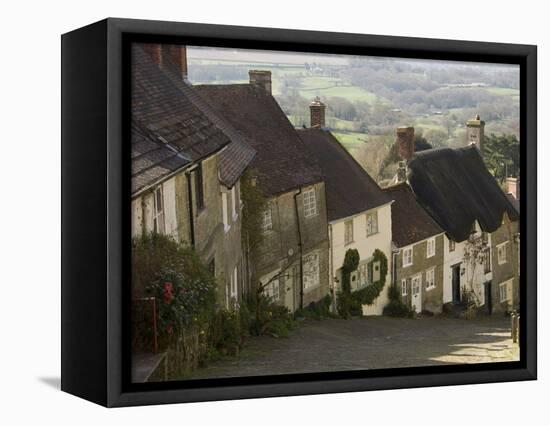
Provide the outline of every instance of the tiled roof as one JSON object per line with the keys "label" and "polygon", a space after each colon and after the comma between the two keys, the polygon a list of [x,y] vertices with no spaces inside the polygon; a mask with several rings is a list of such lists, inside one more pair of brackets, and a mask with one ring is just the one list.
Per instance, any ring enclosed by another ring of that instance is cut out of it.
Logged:
{"label": "tiled roof", "polygon": [[132,169],[131,190],[133,195],[153,183],[161,180],[177,170],[182,168],[191,163],[190,159],[156,138],[147,131],[139,126],[138,122],[132,122],[131,136],[132,142]]}
{"label": "tiled roof", "polygon": [[519,220],[519,214],[487,169],[477,148],[472,145],[464,148],[454,149],[447,148],[427,150],[417,153],[409,163],[410,172],[408,180],[419,202],[447,234],[451,238],[457,242],[467,240],[473,225],[476,220],[483,231],[493,232],[500,227],[503,219],[503,215],[506,211],[512,220]]}
{"label": "tiled roof", "polygon": [[404,247],[418,242],[443,232],[443,231],[434,220],[422,207],[416,199],[411,189],[407,183],[402,183],[388,187],[383,190],[386,194],[394,200],[391,210],[392,212],[392,240],[397,247]]}
{"label": "tiled roof", "polygon": [[322,170],[325,182],[325,188],[327,199],[327,211],[329,221],[340,219],[354,215],[390,202],[391,200],[381,189],[378,185],[329,131],[318,128],[298,129],[298,134],[305,144],[309,152],[317,161]]}
{"label": "tiled roof", "polygon": [[[153,62],[149,55],[136,45],[132,50],[132,193],[136,193],[189,163],[200,160],[227,147],[220,154],[220,179],[228,186],[232,186],[246,167],[254,155],[254,151],[235,131],[231,131],[201,99],[190,85],[182,80],[165,64],[162,69]],[[165,161],[171,153],[180,153],[178,161]],[[160,144],[164,144],[166,149],[162,150]],[[184,158],[188,163],[181,163]]]}
{"label": "tiled roof", "polygon": [[250,166],[257,171],[260,184],[269,195],[274,195],[307,185],[322,181],[322,175],[319,167],[313,159],[308,155],[303,143],[272,95],[259,86],[247,84],[235,84],[231,85],[205,85],[193,86],[217,113],[242,135],[256,151],[256,155]]}

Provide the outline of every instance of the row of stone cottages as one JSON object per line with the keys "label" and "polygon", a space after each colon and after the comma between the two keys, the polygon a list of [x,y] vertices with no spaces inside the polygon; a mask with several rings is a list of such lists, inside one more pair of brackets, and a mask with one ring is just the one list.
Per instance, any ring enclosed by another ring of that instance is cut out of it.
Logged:
{"label": "row of stone cottages", "polygon": [[[261,283],[266,294],[293,311],[338,292],[341,279],[340,272],[347,249],[358,249],[361,262],[351,278],[352,290],[363,288],[380,279],[380,262],[372,258],[376,248],[386,255],[389,271],[385,287],[372,305],[362,307],[365,315],[379,315],[388,301],[388,286],[397,286],[404,302],[420,311],[440,312],[444,303],[461,301],[464,290],[475,294],[478,304],[495,310],[512,308],[519,302],[518,227],[519,212],[515,199],[505,195],[485,167],[477,147],[483,139],[483,121],[477,120],[468,123],[468,133],[473,144],[467,148],[430,150],[414,154],[413,128],[397,129],[398,151],[404,160],[393,185],[382,190],[325,127],[325,105],[317,99],[310,105],[311,128],[295,129],[271,94],[271,72],[251,70],[249,84],[191,85],[187,80],[187,63],[185,46],[141,44],[132,49],[132,236],[155,231],[191,245],[214,273],[219,283],[220,304],[229,307]],[[242,175],[248,169],[270,202],[262,217],[262,243],[253,253],[246,253],[241,236],[242,201],[240,192]]]}

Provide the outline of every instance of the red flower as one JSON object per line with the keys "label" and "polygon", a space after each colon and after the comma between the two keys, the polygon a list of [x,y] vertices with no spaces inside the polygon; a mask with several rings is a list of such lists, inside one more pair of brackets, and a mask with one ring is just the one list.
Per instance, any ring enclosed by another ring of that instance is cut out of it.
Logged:
{"label": "red flower", "polygon": [[163,299],[166,304],[171,303],[174,297],[173,294],[173,284],[169,282],[165,282],[164,284],[163,291]]}
{"label": "red flower", "polygon": [[166,330],[167,334],[172,335],[173,333],[173,326],[172,324],[168,324],[166,328]]}

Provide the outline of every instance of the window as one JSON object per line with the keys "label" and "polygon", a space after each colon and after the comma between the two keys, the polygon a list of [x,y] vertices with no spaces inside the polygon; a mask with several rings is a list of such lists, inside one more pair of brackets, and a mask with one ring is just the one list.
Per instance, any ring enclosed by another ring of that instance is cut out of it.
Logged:
{"label": "window", "polygon": [[304,217],[309,218],[317,215],[317,209],[316,200],[315,189],[311,189],[304,192],[303,195],[303,199]]}
{"label": "window", "polygon": [[269,203],[266,208],[263,212],[262,215],[261,230],[264,232],[268,231],[272,229],[272,219],[271,206]]}
{"label": "window", "polygon": [[407,281],[406,279],[402,279],[401,282],[401,292],[402,296],[407,296]]}
{"label": "window", "polygon": [[204,208],[204,197],[203,182],[202,167],[202,163],[198,165],[195,174],[195,191],[197,210],[200,210]]}
{"label": "window", "polygon": [[449,240],[449,251],[451,252],[455,251],[456,244],[455,241],[451,240]]}
{"label": "window", "polygon": [[162,187],[160,186],[155,189],[154,194],[154,207],[153,222],[153,226],[154,232],[159,233],[164,233],[164,223],[163,204],[163,200]]}
{"label": "window", "polygon": [[419,275],[414,276],[411,281],[411,293],[413,296],[419,294],[421,290],[422,277],[421,274],[417,274]]}
{"label": "window", "polygon": [[509,280],[499,285],[499,294],[500,302],[506,302],[511,300],[512,288],[512,281],[514,280]]}
{"label": "window", "polygon": [[263,291],[264,295],[271,299],[273,301],[278,301],[280,296],[280,277],[281,271],[277,270],[261,278],[260,279],[260,283],[263,287]]}
{"label": "window", "polygon": [[413,264],[413,247],[408,247],[403,249],[403,267],[405,267],[409,266]]}
{"label": "window", "polygon": [[279,280],[278,278],[272,281],[265,287],[264,292],[267,297],[274,301],[278,301],[280,296],[279,289],[280,291]]}
{"label": "window", "polygon": [[313,253],[304,257],[303,273],[303,277],[304,289],[312,288],[319,285],[320,274],[319,267],[319,254]]}
{"label": "window", "polygon": [[377,211],[375,211],[375,212],[367,214],[366,217],[366,235],[369,236],[378,233],[378,220]]}
{"label": "window", "polygon": [[498,245],[497,246],[497,255],[498,263],[499,265],[503,264],[507,262],[507,246],[508,242],[505,242]]}
{"label": "window", "polygon": [[435,238],[431,238],[427,240],[427,250],[426,257],[429,258],[435,256],[435,246],[436,242]]}
{"label": "window", "polygon": [[225,232],[228,232],[230,228],[229,220],[228,215],[228,207],[227,192],[222,192],[222,218]]}
{"label": "window", "polygon": [[427,271],[426,272],[426,290],[430,290],[435,288],[435,268],[433,268]]}
{"label": "window", "polygon": [[232,211],[232,215],[233,221],[236,221],[238,217],[237,208],[237,204],[236,195],[237,197],[236,185],[234,185],[231,190],[231,197]]}
{"label": "window", "polygon": [[349,220],[344,223],[345,229],[345,245],[347,245],[353,242],[353,220]]}

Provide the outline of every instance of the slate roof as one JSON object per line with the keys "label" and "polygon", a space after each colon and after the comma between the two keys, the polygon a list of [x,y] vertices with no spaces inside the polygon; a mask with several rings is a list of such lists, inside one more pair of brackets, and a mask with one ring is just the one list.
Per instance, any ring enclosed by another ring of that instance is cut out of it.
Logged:
{"label": "slate roof", "polygon": [[[200,97],[188,83],[184,81],[165,64],[161,70],[137,44],[132,51],[132,194],[136,193],[189,163],[200,160],[227,147],[220,154],[220,180],[229,187],[233,185],[254,156],[255,152],[242,137],[218,116]],[[178,161],[166,161],[170,154],[179,154]],[[184,158],[188,163],[181,163]]]}
{"label": "slate roof", "polygon": [[256,151],[256,155],[250,166],[258,172],[258,181],[268,195],[275,195],[304,186],[322,181],[322,174],[318,165],[308,154],[301,139],[272,95],[259,86],[248,84],[234,84],[230,85],[203,85],[193,86],[217,113],[242,135]]}
{"label": "slate roof", "polygon": [[430,237],[443,233],[443,231],[435,221],[422,207],[418,202],[408,184],[404,182],[383,189],[384,193],[391,197],[394,201],[391,207],[392,213],[392,240],[397,247],[404,247],[418,242]]}
{"label": "slate roof", "polygon": [[509,200],[485,166],[478,149],[472,145],[464,148],[454,149],[447,148],[427,150],[416,154],[409,163],[410,172],[408,179],[410,185],[419,202],[436,221],[449,237],[458,242],[466,240],[470,233],[473,223],[477,220],[482,230],[488,232],[493,232],[501,226],[503,215],[506,211],[512,220],[519,220],[519,214]]}
{"label": "slate roof", "polygon": [[298,134],[306,146],[309,152],[316,160],[321,168],[324,177],[327,200],[327,212],[329,221],[345,218],[363,212],[390,202],[391,198],[386,195],[377,184],[329,131],[318,128],[309,128],[307,129],[297,129]]}
{"label": "slate roof", "polygon": [[175,171],[182,168],[191,163],[191,160],[183,154],[165,144],[152,135],[146,130],[140,126],[137,122],[133,121],[131,131],[132,148],[131,153],[132,169],[131,190],[133,195],[153,183],[160,181]]}

